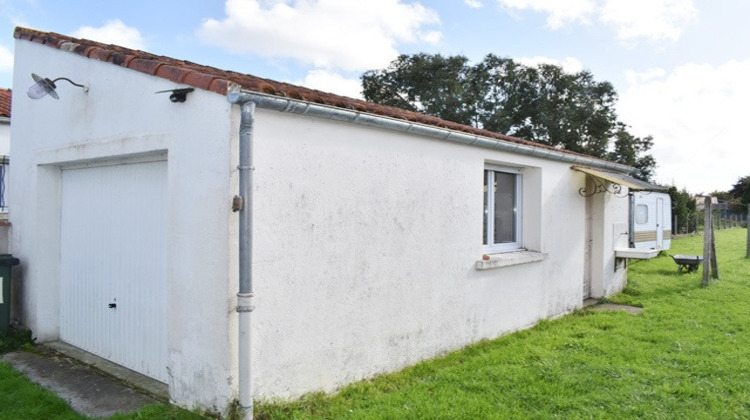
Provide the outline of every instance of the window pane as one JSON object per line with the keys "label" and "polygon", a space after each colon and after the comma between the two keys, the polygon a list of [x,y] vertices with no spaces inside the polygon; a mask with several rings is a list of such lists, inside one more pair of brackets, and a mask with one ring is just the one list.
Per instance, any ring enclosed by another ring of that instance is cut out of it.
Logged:
{"label": "window pane", "polygon": [[516,219],[515,214],[516,202],[516,175],[502,172],[494,172],[495,181],[494,184],[494,210],[495,214],[494,223],[494,244],[513,242],[516,242]]}
{"label": "window pane", "polygon": [[648,207],[645,205],[640,205],[640,204],[636,206],[635,211],[635,222],[638,224],[646,224],[648,221]]}

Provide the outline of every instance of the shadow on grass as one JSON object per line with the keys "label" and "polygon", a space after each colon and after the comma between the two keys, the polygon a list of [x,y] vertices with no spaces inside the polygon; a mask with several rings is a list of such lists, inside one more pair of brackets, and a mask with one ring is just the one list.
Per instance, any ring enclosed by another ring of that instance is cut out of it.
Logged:
{"label": "shadow on grass", "polygon": [[28,330],[11,328],[5,333],[0,333],[0,354],[11,352],[25,347],[29,347],[33,345],[33,340],[31,337],[31,332]]}

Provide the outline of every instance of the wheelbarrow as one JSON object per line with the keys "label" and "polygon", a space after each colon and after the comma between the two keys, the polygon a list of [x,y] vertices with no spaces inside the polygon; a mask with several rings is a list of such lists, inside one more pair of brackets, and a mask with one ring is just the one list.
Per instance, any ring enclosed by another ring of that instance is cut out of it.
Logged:
{"label": "wheelbarrow", "polygon": [[678,272],[682,272],[684,268],[688,272],[697,271],[699,266],[703,260],[703,256],[699,255],[687,255],[680,254],[676,255],[670,255],[673,259],[678,265]]}

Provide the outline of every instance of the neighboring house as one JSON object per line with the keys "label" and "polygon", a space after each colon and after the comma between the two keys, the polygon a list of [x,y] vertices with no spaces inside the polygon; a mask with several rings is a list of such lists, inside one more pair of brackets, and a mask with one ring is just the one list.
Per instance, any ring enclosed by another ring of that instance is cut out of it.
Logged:
{"label": "neighboring house", "polygon": [[[406,111],[137,51],[56,34],[16,28],[14,90],[23,92],[32,84],[31,73],[50,78],[65,76],[87,87],[82,89],[62,81],[57,84],[58,100],[17,95],[14,105],[13,180],[10,191],[13,254],[21,259],[21,320],[40,342],[61,340],[166,383],[173,403],[223,411],[231,401],[251,391],[256,399],[293,398],[312,391],[331,391],[347,383],[404,367],[484,339],[490,339],[581,308],[585,298],[605,296],[620,290],[626,283],[626,265],[613,250],[628,236],[628,188],[644,188],[626,175],[634,168]],[[193,87],[184,98],[156,91]],[[617,196],[604,191],[624,185]]]}
{"label": "neighboring house", "polygon": [[10,226],[8,222],[8,209],[6,189],[9,159],[11,128],[10,126],[12,90],[0,88],[0,254],[8,253],[10,240],[9,235]]}
{"label": "neighboring house", "polygon": [[7,205],[5,199],[5,176],[7,171],[9,160],[11,127],[10,127],[12,90],[0,88],[0,218],[6,220]]}
{"label": "neighboring house", "polygon": [[[695,196],[694,200],[696,204],[696,210],[701,211],[705,210],[705,196]],[[714,196],[711,196],[711,207],[716,210],[716,206],[719,205],[718,198]]]}
{"label": "neighboring house", "polygon": [[11,100],[12,94],[11,89],[0,88],[0,156],[7,156],[9,153],[10,137]]}

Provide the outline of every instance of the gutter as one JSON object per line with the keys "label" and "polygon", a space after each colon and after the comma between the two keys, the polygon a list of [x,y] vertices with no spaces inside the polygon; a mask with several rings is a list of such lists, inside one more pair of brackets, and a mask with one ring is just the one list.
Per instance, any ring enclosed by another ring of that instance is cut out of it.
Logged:
{"label": "gutter", "polygon": [[317,117],[338,121],[357,124],[430,137],[451,142],[552,160],[624,173],[632,173],[637,170],[630,166],[604,160],[551,149],[495,139],[478,135],[465,133],[409,121],[347,109],[289,98],[248,91],[243,91],[239,85],[233,83],[229,88],[227,96],[230,103],[243,103],[249,101],[255,102],[258,107],[277,111]]}
{"label": "gutter", "polygon": [[238,396],[239,408],[242,418],[246,420],[251,420],[253,416],[252,365],[251,314],[254,309],[254,296],[252,284],[252,150],[254,115],[256,104],[251,99],[240,96],[227,95],[227,99],[230,103],[241,105],[241,118],[239,132],[239,196],[235,197],[232,210],[239,211],[239,281],[237,297],[238,326]]}

